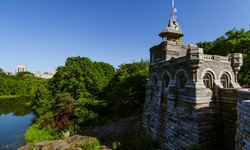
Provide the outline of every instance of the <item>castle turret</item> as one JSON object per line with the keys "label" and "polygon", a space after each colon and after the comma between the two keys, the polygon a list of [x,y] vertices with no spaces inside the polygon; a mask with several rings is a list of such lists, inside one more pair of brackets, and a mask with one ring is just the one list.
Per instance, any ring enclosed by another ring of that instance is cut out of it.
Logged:
{"label": "castle turret", "polygon": [[177,41],[181,42],[181,37],[183,37],[183,34],[179,25],[178,22],[177,18],[174,17],[170,18],[168,26],[158,35],[164,39],[165,38],[170,41]]}
{"label": "castle turret", "polygon": [[173,6],[172,16],[169,21],[168,26],[158,35],[164,39],[165,39],[162,43],[156,46],[151,47],[150,50],[150,60],[151,64],[153,64],[167,60],[169,60],[175,58],[181,57],[186,55],[186,47],[183,47],[181,43],[182,43],[182,40],[183,34],[180,27],[178,23],[177,16],[176,18],[175,14],[177,11],[178,10],[174,7]]}

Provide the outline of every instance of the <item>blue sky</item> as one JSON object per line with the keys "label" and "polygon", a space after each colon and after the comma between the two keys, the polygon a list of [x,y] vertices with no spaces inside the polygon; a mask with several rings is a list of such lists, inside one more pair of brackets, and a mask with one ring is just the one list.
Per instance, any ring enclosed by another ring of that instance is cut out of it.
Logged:
{"label": "blue sky", "polygon": [[[110,64],[117,68],[120,64],[149,58],[149,48],[160,43],[162,41],[158,34],[165,28],[168,23],[172,9],[171,0],[70,0],[0,0],[0,68],[13,73],[18,64],[24,64],[30,72],[41,71],[39,72],[51,71],[53,67],[64,65],[67,57],[76,56],[81,56],[88,57],[94,61],[102,61]],[[175,0],[175,6],[178,10],[177,15],[179,20],[179,24],[184,34],[183,44],[194,44],[200,41],[212,41],[222,35],[229,30],[234,28],[239,29],[243,28],[249,31],[250,17],[250,0],[245,0]]]}

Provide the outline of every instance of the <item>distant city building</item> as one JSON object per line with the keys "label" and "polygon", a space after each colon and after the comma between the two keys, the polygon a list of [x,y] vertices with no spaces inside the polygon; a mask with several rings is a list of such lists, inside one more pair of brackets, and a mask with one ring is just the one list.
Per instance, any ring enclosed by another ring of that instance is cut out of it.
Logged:
{"label": "distant city building", "polygon": [[13,73],[6,71],[1,68],[0,69],[0,73],[5,73],[7,75],[13,75]]}
{"label": "distant city building", "polygon": [[18,65],[15,71],[15,73],[24,72],[28,71],[28,69],[24,66],[26,65]]}
{"label": "distant city building", "polygon": [[51,78],[55,75],[56,71],[56,70],[54,67],[51,72],[47,72],[47,71],[42,74],[38,71],[33,74],[37,77],[48,79]]}

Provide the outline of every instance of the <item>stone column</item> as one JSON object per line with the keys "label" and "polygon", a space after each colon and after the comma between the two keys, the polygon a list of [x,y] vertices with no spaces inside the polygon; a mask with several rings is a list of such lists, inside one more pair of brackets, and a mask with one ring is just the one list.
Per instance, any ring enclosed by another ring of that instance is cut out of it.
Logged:
{"label": "stone column", "polygon": [[238,84],[237,78],[238,72],[243,64],[243,57],[241,53],[236,53],[232,54],[231,64],[235,75],[235,80],[234,78],[236,84],[237,82]]}

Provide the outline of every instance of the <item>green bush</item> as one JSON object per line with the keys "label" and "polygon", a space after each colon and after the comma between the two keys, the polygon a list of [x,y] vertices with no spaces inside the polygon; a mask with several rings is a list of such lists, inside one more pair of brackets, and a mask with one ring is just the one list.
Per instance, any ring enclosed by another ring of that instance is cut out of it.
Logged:
{"label": "green bush", "polygon": [[113,142],[113,149],[120,150],[126,150],[130,149],[137,150],[155,150],[156,148],[156,142],[149,137],[148,136],[145,136],[135,139],[130,140],[132,139],[123,140],[122,142],[116,142],[118,141]]}
{"label": "green bush", "polygon": [[41,129],[40,129],[39,125],[35,124],[33,124],[33,126],[32,124],[26,132],[25,137],[26,144],[27,143],[34,143],[47,140],[54,140],[62,138],[62,135],[59,135],[54,133],[54,129],[50,126],[45,127],[47,128]]}
{"label": "green bush", "polygon": [[81,148],[85,150],[99,150],[100,144],[100,142],[95,138],[90,138],[85,142],[83,142],[71,145],[71,148]]}
{"label": "green bush", "polygon": [[191,145],[192,146],[188,149],[191,150],[200,150],[200,149],[199,145],[195,144]]}

